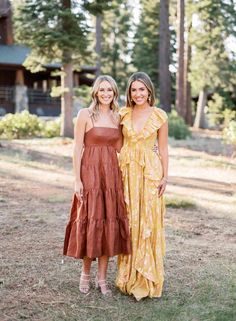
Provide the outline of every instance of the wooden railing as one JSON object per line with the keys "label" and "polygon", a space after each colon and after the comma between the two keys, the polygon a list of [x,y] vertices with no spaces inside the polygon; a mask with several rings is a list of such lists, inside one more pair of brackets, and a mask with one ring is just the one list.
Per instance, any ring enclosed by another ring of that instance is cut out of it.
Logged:
{"label": "wooden railing", "polygon": [[[60,97],[50,97],[50,91],[43,92],[45,91],[38,89],[27,88],[27,91],[29,111],[32,113],[48,116],[58,116],[60,113]],[[15,113],[15,86],[10,87],[6,87],[0,86],[0,113],[4,114],[5,113]]]}
{"label": "wooden railing", "polygon": [[3,103],[7,102],[8,103],[13,103],[14,101],[14,87],[4,87],[0,86],[0,102]]}
{"label": "wooden railing", "polygon": [[43,90],[28,88],[27,92],[28,94],[29,104],[33,103],[34,104],[47,104],[45,105],[52,104],[57,104],[60,102],[60,98],[58,97],[51,97],[50,95],[50,91],[48,91],[44,92]]}
{"label": "wooden railing", "polygon": [[[43,92],[45,91],[38,89],[27,88],[27,92],[29,101],[29,105],[30,103],[39,104],[59,104],[57,103],[61,101],[59,97],[51,97],[50,95],[50,91]],[[0,86],[0,101],[3,102],[14,102],[14,95],[15,87],[4,87]]]}

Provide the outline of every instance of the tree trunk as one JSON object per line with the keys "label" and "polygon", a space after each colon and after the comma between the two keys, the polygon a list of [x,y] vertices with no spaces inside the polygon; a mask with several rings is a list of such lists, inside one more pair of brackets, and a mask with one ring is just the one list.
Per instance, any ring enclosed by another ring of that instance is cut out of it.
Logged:
{"label": "tree trunk", "polygon": [[194,128],[198,129],[199,128],[207,128],[207,124],[206,123],[204,109],[206,105],[207,97],[207,92],[206,88],[204,88],[200,91],[197,106],[196,116],[195,119],[194,124]]}
{"label": "tree trunk", "polygon": [[186,103],[186,117],[185,119],[187,124],[191,126],[193,125],[193,121],[192,108],[191,89],[191,85],[190,81],[187,81],[186,98],[185,105]]}
{"label": "tree trunk", "polygon": [[96,17],[96,41],[95,50],[97,55],[96,68],[96,77],[98,77],[101,73],[101,51],[102,33],[102,15],[100,14],[99,13]]}
{"label": "tree trunk", "polygon": [[192,117],[191,90],[191,84],[189,80],[188,81],[188,76],[190,71],[191,53],[191,47],[189,43],[189,33],[191,29],[191,23],[186,32],[187,36],[186,35],[185,51],[184,70],[184,104],[186,112],[185,116],[185,120],[187,124],[192,125]]}
{"label": "tree trunk", "polygon": [[184,96],[184,18],[185,12],[184,8],[185,2],[184,0],[178,0],[177,3],[177,52],[178,66],[176,80],[176,107],[178,114],[184,118],[185,120],[186,114],[186,110]]}
{"label": "tree trunk", "polygon": [[[64,137],[73,137],[73,120],[72,122],[73,114],[73,102],[72,98],[73,94],[73,66],[71,62],[71,52],[66,49],[63,53],[63,61],[61,80],[62,93],[61,100],[61,115],[62,121],[60,135]],[[62,0],[63,7],[66,9],[71,9],[71,0]],[[69,22],[64,18],[62,22],[65,31]]]}
{"label": "tree trunk", "polygon": [[66,137],[73,137],[73,123],[72,119],[73,113],[73,96],[72,98],[73,92],[73,68],[72,63],[67,63],[69,64],[64,64],[62,68],[61,85],[63,93],[61,99],[61,114],[62,118],[61,131],[61,136]]}
{"label": "tree trunk", "polygon": [[169,0],[160,0],[160,21],[159,34],[160,32],[159,41],[159,73],[160,95],[160,107],[164,109],[165,111],[170,112],[171,110],[171,80],[169,68],[170,60],[170,45],[169,22]]}
{"label": "tree trunk", "polygon": [[117,21],[116,19],[113,23],[113,33],[112,37],[113,39],[112,60],[112,69],[111,67],[112,76],[115,80],[116,79],[117,71],[117,60],[119,59],[118,48],[119,50],[117,43],[117,39],[118,35],[116,30],[118,29],[117,26]]}

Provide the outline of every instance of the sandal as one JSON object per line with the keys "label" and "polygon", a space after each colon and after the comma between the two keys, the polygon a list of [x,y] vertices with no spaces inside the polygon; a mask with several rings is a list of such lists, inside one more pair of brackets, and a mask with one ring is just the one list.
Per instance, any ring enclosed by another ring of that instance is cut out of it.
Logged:
{"label": "sandal", "polygon": [[85,294],[89,293],[90,287],[90,275],[88,274],[86,274],[82,272],[80,278],[80,280],[79,289],[81,293]]}
{"label": "sandal", "polygon": [[107,284],[106,280],[98,280],[96,277],[95,284],[96,288],[99,288],[102,294],[106,296],[110,296],[112,293],[112,292],[109,288]]}

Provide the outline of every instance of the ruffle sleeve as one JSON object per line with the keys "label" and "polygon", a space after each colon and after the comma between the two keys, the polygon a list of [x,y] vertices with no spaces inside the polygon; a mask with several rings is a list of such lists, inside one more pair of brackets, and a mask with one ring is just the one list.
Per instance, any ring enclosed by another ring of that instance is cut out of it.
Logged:
{"label": "ruffle sleeve", "polygon": [[159,108],[155,108],[154,113],[156,115],[157,121],[158,121],[160,126],[159,128],[166,122],[168,118],[167,113],[163,110]]}
{"label": "ruffle sleeve", "polygon": [[120,124],[123,125],[124,125],[125,121],[127,117],[126,116],[131,114],[131,108],[123,107],[119,110],[120,120]]}
{"label": "ruffle sleeve", "polygon": [[131,108],[129,107],[130,108],[126,107],[121,107],[119,110],[119,115],[122,117],[124,117],[127,113],[131,111]]}
{"label": "ruffle sleeve", "polygon": [[130,137],[133,142],[137,141],[141,139],[145,139],[150,136],[155,132],[157,132],[160,127],[166,122],[168,118],[166,112],[163,110],[159,108],[153,107],[153,110],[142,130],[138,133],[135,132],[132,126],[132,121],[131,117],[132,113],[132,109],[130,108],[124,107],[120,109],[119,113],[121,118],[120,123],[124,128],[125,132],[127,133],[127,137]]}
{"label": "ruffle sleeve", "polygon": [[143,129],[139,134],[137,138],[140,139],[145,139],[151,135],[155,132],[158,131],[161,126],[166,122],[168,118],[166,112],[163,110],[159,108],[154,107],[154,109],[146,123],[146,124]]}

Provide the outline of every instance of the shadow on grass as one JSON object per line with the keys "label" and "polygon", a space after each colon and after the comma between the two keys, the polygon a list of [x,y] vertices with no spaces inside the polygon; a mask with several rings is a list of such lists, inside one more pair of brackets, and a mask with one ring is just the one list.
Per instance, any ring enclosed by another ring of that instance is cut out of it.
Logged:
{"label": "shadow on grass", "polygon": [[6,158],[13,163],[18,163],[25,164],[33,168],[37,168],[40,166],[37,164],[41,164],[41,166],[44,164],[48,166],[62,167],[66,169],[70,169],[72,166],[72,158],[68,156],[56,155],[49,153],[41,151],[34,150],[28,149],[24,144],[23,146],[19,145],[6,144],[1,149],[1,155],[3,159]]}
{"label": "shadow on grass", "polygon": [[192,178],[177,176],[172,176],[171,175],[169,184],[183,187],[187,187],[193,189],[200,189],[203,191],[211,191],[215,193],[232,195],[234,192],[232,186],[232,184],[213,180],[196,178],[196,177]]}

